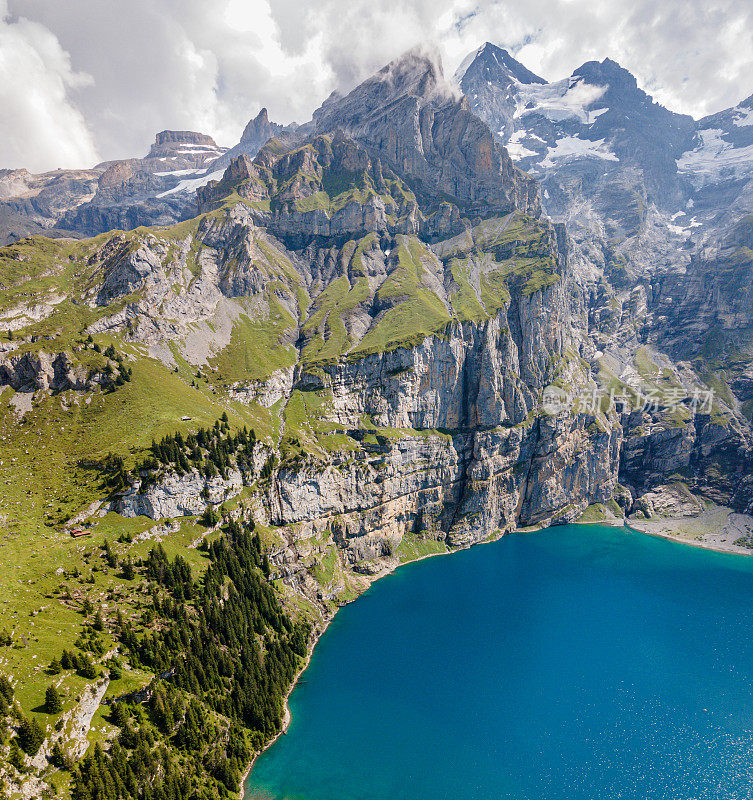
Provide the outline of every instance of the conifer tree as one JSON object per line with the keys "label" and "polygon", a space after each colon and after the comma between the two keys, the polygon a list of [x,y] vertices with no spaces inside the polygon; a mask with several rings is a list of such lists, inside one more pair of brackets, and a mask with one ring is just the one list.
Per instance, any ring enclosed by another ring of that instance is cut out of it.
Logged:
{"label": "conifer tree", "polygon": [[53,684],[46,689],[45,698],[45,709],[48,714],[59,714],[62,710],[62,702],[58,688]]}
{"label": "conifer tree", "polygon": [[19,727],[18,738],[20,747],[29,755],[33,757],[37,754],[45,737],[42,729],[36,719],[30,719],[23,717]]}

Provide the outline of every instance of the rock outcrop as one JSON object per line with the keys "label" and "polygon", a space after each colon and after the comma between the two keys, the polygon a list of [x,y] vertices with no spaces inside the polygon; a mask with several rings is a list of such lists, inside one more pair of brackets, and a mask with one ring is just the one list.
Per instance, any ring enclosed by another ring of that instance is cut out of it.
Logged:
{"label": "rock outcrop", "polygon": [[[282,531],[292,551],[309,538],[330,538],[355,572],[370,573],[410,535],[461,547],[524,526],[573,521],[590,505],[616,500],[626,513],[651,515],[698,494],[743,512],[753,509],[753,377],[748,350],[753,321],[749,295],[738,288],[750,282],[753,239],[749,220],[723,217],[702,251],[673,227],[668,209],[685,190],[675,163],[694,134],[687,120],[660,109],[614,62],[588,63],[561,85],[547,84],[504,52],[486,47],[463,72],[511,126],[537,124],[551,161],[544,197],[548,209],[565,209],[566,224],[542,216],[537,183],[515,167],[500,138],[445,81],[436,58],[412,51],[344,95],[334,95],[301,128],[275,126],[263,110],[247,127],[239,147],[222,154],[209,137],[185,131],[160,132],[148,158],[104,164],[94,199],[74,212],[93,231],[117,221],[121,228],[201,213],[177,226],[118,233],[78,246],[51,247],[31,241],[8,249],[3,262],[11,288],[30,275],[65,283],[66,293],[7,309],[2,317],[20,336],[4,347],[0,383],[25,392],[98,391],[130,376],[121,358],[77,357],[91,335],[127,343],[132,359],[149,358],[149,371],[164,368],[197,401],[247,403],[266,432],[242,460],[231,454],[217,476],[202,454],[120,475],[113,507],[124,514],[160,518],[199,513],[243,493],[258,521]],[[35,348],[42,322],[49,340],[54,319],[85,319],[73,346],[49,355]],[[560,163],[552,151],[563,139],[589,142],[590,153]],[[631,121],[634,112],[642,130],[653,124],[661,141],[652,152]],[[28,182],[24,175],[7,175],[9,193]],[[196,191],[197,208],[188,211],[184,181]],[[713,389],[715,396],[701,409],[693,399]],[[199,164],[206,168],[196,180],[181,174]]]}
{"label": "rock outcrop", "polygon": [[241,136],[241,144],[251,147],[255,147],[257,151],[270,139],[281,133],[285,128],[277,123],[270,122],[267,109],[263,107],[257,116],[249,121],[244,130]]}
{"label": "rock outcrop", "polygon": [[344,97],[331,97],[314,115],[312,126],[319,133],[342,130],[374,151],[384,162],[421,186],[421,191],[435,197],[440,193],[456,199],[470,214],[487,211],[491,208],[504,211],[514,208],[535,214],[539,213],[540,205],[538,188],[535,182],[515,168],[506,151],[497,145],[491,131],[471,110],[466,100],[458,96],[444,77],[438,55],[411,51],[388,65]]}

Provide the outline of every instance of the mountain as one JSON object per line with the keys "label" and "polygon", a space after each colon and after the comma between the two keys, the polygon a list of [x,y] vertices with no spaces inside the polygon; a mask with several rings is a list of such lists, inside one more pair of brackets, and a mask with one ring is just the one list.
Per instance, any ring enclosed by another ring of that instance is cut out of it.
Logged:
{"label": "mountain", "polygon": [[695,122],[689,117],[672,113],[652,101],[629,72],[610,59],[585,63],[568,78],[553,83],[531,78],[527,70],[507,53],[487,43],[456,77],[473,110],[489,124],[520,166],[543,181],[546,209],[557,218],[567,218],[569,208],[584,204],[592,206],[596,226],[604,226],[608,238],[623,240],[636,235],[646,224],[652,202],[658,209],[676,212],[685,200],[675,160],[689,147],[695,133]]}
{"label": "mountain", "polygon": [[482,204],[508,210],[516,207],[538,213],[538,188],[527,176],[515,169],[507,153],[496,144],[487,126],[483,125],[445,79],[439,57],[412,50],[388,65],[344,97],[332,97],[313,115],[314,130],[319,133],[341,130],[365,142],[387,163],[401,171],[410,180],[418,183],[417,191],[438,197],[442,193],[454,198],[472,210],[482,210]]}
{"label": "mountain", "polygon": [[676,159],[687,149],[695,134],[695,122],[689,117],[673,113],[658,105],[638,87],[635,77],[611,59],[589,62],[574,71],[569,78],[550,84],[531,74],[505,51],[487,43],[456,77],[473,110],[490,125],[523,168],[542,176],[555,172],[574,160],[598,160],[603,170],[619,162],[619,168],[634,168],[642,173],[650,199],[663,203],[672,201],[675,188]]}
{"label": "mountain", "polygon": [[97,168],[90,170],[60,170],[35,176],[24,169],[0,169],[0,242],[14,241],[27,235],[46,233],[53,237],[65,213],[71,208],[91,200],[95,196],[98,179],[105,168]]}
{"label": "mountain", "polygon": [[[164,796],[220,797],[235,792],[248,761],[283,727],[283,699],[315,638],[337,610],[401,562],[482,542],[524,527],[574,521],[697,515],[709,502],[721,505],[692,523],[739,531],[730,547],[750,547],[748,516],[753,514],[753,311],[746,288],[753,277],[753,212],[743,213],[745,166],[707,178],[692,168],[712,136],[744,163],[748,104],[699,124],[656,106],[614,62],[590,62],[560,83],[547,83],[487,44],[459,72],[465,95],[451,87],[435,54],[411,50],[345,94],[332,94],[305,124],[280,128],[262,110],[230,152],[198,133],[162,132],[148,156],[65,176],[5,173],[8,204],[24,194],[36,214],[47,196],[68,198],[46,222],[98,235],[88,238],[29,236],[0,249],[0,477],[10,571],[0,574],[3,596],[16,613],[0,624],[8,686],[0,680],[0,720],[12,742],[3,778],[24,794],[40,793],[70,767],[75,800],[100,797],[105,779],[125,796],[138,796],[138,774]],[[738,191],[739,213],[713,203]],[[542,186],[513,162],[530,164]]]}
{"label": "mountain", "polygon": [[695,139],[678,160],[679,171],[692,187],[693,212],[701,219],[718,224],[727,220],[734,225],[738,215],[747,213],[753,204],[753,95],[737,106],[704,118],[698,122]]}
{"label": "mountain", "polygon": [[24,169],[0,171],[0,242],[9,243],[30,234],[47,232],[46,235],[89,236],[115,229],[130,230],[143,225],[168,224],[190,218],[196,213],[195,189],[220,177],[232,158],[240,154],[254,156],[269,138],[295,130],[295,125],[287,129],[269,121],[266,109],[262,109],[257,117],[249,121],[238,144],[230,149],[218,146],[211,136],[191,131],[161,131],[145,157],[104,162],[89,170],[60,170],[42,175],[31,175]]}
{"label": "mountain", "polygon": [[[663,108],[639,87],[633,75],[611,59],[584,63],[568,78],[551,83],[531,80],[524,68],[508,54],[488,44],[477,52],[455,77],[476,113],[487,122],[519,166],[542,181],[544,208],[554,219],[568,223],[581,267],[592,275],[614,264],[624,264],[633,277],[685,271],[690,259],[690,251],[714,222],[713,215],[700,214],[692,161],[705,158],[697,149],[704,123]],[[712,200],[717,213],[723,208],[724,198]],[[494,70],[488,65],[496,57]]]}

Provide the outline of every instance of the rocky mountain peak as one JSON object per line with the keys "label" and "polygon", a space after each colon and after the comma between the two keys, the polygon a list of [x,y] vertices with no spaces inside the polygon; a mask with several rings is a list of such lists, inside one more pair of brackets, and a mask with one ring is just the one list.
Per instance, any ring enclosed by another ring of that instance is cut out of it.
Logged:
{"label": "rocky mountain peak", "polygon": [[191,162],[190,166],[199,166],[206,158],[214,158],[224,152],[224,148],[220,148],[211,136],[199,132],[189,131],[164,130],[156,134],[155,141],[145,159],[158,159],[166,161],[177,161],[181,163],[176,168],[189,165],[181,162]]}
{"label": "rocky mountain peak", "polygon": [[671,169],[675,159],[693,137],[694,122],[690,116],[675,113],[656,103],[650,95],[639,87],[634,75],[612,59],[607,58],[600,62],[595,61],[587,62],[573,72],[572,79],[579,79],[591,86],[604,89],[597,102],[592,104],[593,108],[607,109],[608,113],[599,114],[598,118],[591,124],[592,137],[604,137],[611,141],[615,153],[622,158],[636,158],[643,169],[656,167],[661,162],[661,170]]}
{"label": "rocky mountain peak", "polygon": [[516,82],[522,84],[545,84],[545,80],[529,70],[506,50],[487,41],[483,46],[466,58],[455,73],[455,82],[464,89],[464,82],[469,85],[472,80],[480,78],[501,83],[512,84]]}
{"label": "rocky mountain peak", "polygon": [[415,47],[389,63],[344,96],[334,92],[313,115],[313,123],[318,132],[334,130],[339,127],[345,129],[364,124],[369,119],[382,115],[410,98],[415,105],[434,104],[458,100],[458,94],[445,79],[439,52]]}
{"label": "rocky mountain peak", "polygon": [[363,84],[382,84],[396,97],[407,95],[415,95],[421,97],[427,97],[433,94],[437,88],[444,88],[444,73],[440,54],[437,50],[418,47],[408,51],[392,61],[380,70]]}
{"label": "rocky mountain peak", "polygon": [[249,121],[245,128],[241,137],[241,143],[252,142],[260,146],[268,140],[276,135],[283,127],[279,124],[270,122],[267,109],[263,107],[257,116]]}
{"label": "rocky mountain peak", "polygon": [[203,145],[214,147],[218,147],[212,136],[192,131],[185,131],[165,130],[156,134],[154,147],[160,147],[164,145],[175,143]]}
{"label": "rocky mountain peak", "polygon": [[637,81],[631,72],[623,67],[617,62],[609,58],[600,61],[590,61],[583,64],[573,72],[573,77],[582,77],[590,83],[601,85],[609,83],[623,89],[638,90]]}

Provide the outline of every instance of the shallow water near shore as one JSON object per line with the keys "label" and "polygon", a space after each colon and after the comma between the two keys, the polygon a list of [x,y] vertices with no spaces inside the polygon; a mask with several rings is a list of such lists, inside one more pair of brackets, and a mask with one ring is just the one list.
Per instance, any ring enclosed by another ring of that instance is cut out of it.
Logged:
{"label": "shallow water near shore", "polygon": [[577,525],[506,537],[495,543],[409,565],[375,583],[365,595],[341,610],[321,639],[290,701],[292,720],[288,733],[260,756],[246,783],[246,796],[294,800],[467,800],[481,798],[589,800],[664,798],[675,800],[722,800],[753,797],[753,559],[703,550],[621,529]]}

